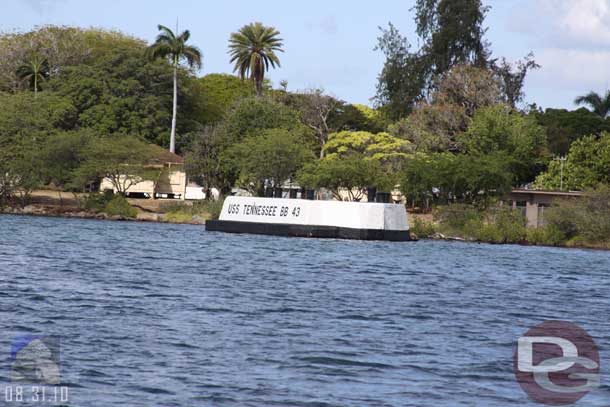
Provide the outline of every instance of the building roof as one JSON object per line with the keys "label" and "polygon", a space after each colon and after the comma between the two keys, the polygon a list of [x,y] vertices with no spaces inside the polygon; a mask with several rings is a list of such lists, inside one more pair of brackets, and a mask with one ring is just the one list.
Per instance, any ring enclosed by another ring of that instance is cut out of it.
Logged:
{"label": "building roof", "polygon": [[150,146],[152,153],[152,157],[149,164],[155,164],[159,165],[168,164],[184,164],[184,158],[178,154],[172,153],[165,149],[157,145],[151,144]]}
{"label": "building roof", "polygon": [[580,191],[567,191],[545,190],[541,190],[519,189],[514,189],[510,192],[513,194],[525,194],[555,196],[566,196],[579,197],[584,195],[584,193]]}

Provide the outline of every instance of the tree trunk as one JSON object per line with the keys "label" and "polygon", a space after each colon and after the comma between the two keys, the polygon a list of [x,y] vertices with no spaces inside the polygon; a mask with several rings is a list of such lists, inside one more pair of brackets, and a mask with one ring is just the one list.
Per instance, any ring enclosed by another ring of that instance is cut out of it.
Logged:
{"label": "tree trunk", "polygon": [[177,64],[174,64],[173,83],[173,105],[172,120],[170,140],[170,147],[169,151],[175,154],[175,148],[176,128],[177,106]]}
{"label": "tree trunk", "polygon": [[255,82],[256,82],[256,87],[257,97],[261,97],[262,95],[262,79],[257,78]]}
{"label": "tree trunk", "polygon": [[34,97],[37,98],[37,75],[35,72],[34,79]]}
{"label": "tree trunk", "polygon": [[323,159],[324,157],[324,149],[323,151],[324,145],[325,144],[322,139],[321,142],[321,144],[320,157],[318,158]]}

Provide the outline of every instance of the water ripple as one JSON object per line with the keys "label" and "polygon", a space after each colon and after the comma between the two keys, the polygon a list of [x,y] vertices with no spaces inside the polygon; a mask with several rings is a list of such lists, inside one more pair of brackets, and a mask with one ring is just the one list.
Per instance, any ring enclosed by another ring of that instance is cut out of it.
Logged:
{"label": "water ripple", "polygon": [[[305,239],[209,233],[199,226],[0,216],[0,310],[1,352],[8,352],[11,334],[26,333],[61,336],[63,382],[70,385],[71,405],[104,406],[266,406],[341,407],[384,406],[534,406],[516,384],[511,370],[515,338],[544,319],[563,319],[578,323],[597,340],[602,355],[602,387],[581,401],[580,406],[607,406],[610,357],[610,278],[610,257],[607,252],[444,242],[395,243]],[[9,373],[0,368],[0,381],[8,381]]]}

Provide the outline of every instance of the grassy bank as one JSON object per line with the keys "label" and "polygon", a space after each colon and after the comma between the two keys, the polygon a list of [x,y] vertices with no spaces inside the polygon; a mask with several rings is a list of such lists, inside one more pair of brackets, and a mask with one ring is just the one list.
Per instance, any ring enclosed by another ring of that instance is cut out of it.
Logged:
{"label": "grassy bank", "polygon": [[450,238],[498,244],[511,243],[550,246],[610,249],[610,189],[601,189],[587,194],[581,200],[559,201],[545,212],[544,225],[537,228],[526,228],[526,220],[520,211],[496,205],[483,209],[468,205],[452,204],[434,208],[431,215],[411,215],[411,231],[420,238]]}
{"label": "grassy bank", "polygon": [[194,218],[199,218],[205,220],[211,220],[209,219],[217,220],[222,209],[223,200],[219,200],[217,201],[201,201],[190,204],[178,203],[168,209],[164,216],[165,221],[173,223],[187,223]]}
{"label": "grassy bank", "polygon": [[118,220],[134,220],[173,223],[204,224],[206,220],[218,218],[222,205],[222,201],[200,201],[196,202],[186,201],[139,199],[127,199],[121,196],[110,193],[98,193],[82,194],[62,193],[52,190],[37,190],[32,193],[25,205],[16,204],[0,207],[0,213],[42,216]]}

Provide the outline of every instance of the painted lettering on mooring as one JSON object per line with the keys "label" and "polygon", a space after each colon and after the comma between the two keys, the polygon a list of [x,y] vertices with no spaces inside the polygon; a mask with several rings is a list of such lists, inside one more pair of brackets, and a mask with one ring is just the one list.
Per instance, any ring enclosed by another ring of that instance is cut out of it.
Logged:
{"label": "painted lettering on mooring", "polygon": [[291,215],[294,217],[299,217],[302,209],[298,206],[291,209],[289,206],[266,205],[244,204],[242,208],[241,204],[229,204],[227,208],[227,214],[232,215],[239,215],[239,214],[252,216],[287,217]]}

